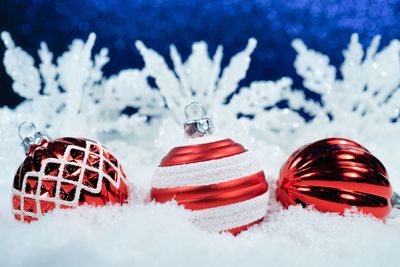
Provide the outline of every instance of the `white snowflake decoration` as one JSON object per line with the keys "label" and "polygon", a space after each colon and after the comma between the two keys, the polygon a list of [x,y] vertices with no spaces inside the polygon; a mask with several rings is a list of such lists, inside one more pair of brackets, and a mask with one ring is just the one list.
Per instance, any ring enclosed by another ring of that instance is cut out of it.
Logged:
{"label": "white snowflake decoration", "polygon": [[[109,77],[104,77],[101,69],[109,61],[107,49],[103,48],[99,53],[92,56],[95,35],[91,34],[87,41],[75,40],[64,54],[55,60],[44,42],[38,51],[41,62],[36,68],[33,58],[14,43],[8,33],[2,32],[2,38],[7,48],[4,59],[5,69],[13,80],[13,91],[27,99],[13,111],[4,108],[0,110],[6,119],[1,122],[5,128],[12,129],[22,120],[32,120],[43,126],[50,127],[49,131],[56,135],[78,134],[95,138],[110,144],[135,146],[136,156],[129,155],[139,162],[155,162],[166,149],[177,143],[176,135],[180,133],[181,123],[185,121],[183,110],[188,103],[195,101],[202,103],[216,124],[216,131],[223,135],[229,135],[251,148],[255,148],[270,177],[276,178],[280,165],[296,147],[320,138],[338,135],[355,139],[366,146],[383,159],[393,177],[400,175],[393,156],[391,146],[380,145],[384,142],[396,142],[400,132],[398,125],[400,113],[400,43],[396,39],[378,53],[379,37],[375,38],[365,53],[359,42],[357,35],[353,35],[348,48],[344,53],[344,61],[340,69],[342,78],[338,78],[337,69],[329,64],[329,58],[315,51],[307,49],[301,40],[293,40],[293,46],[298,54],[294,64],[298,73],[304,80],[304,87],[321,96],[321,103],[306,98],[303,91],[292,87],[292,79],[284,77],[276,81],[254,81],[247,87],[239,88],[238,84],[246,75],[250,62],[250,57],[256,46],[256,39],[250,39],[245,49],[233,57],[225,68],[221,68],[223,50],[220,45],[210,59],[206,42],[193,43],[192,54],[183,61],[175,46],[170,46],[170,54],[173,64],[173,70],[169,67],[164,58],[155,51],[146,47],[140,40],[135,43],[144,60],[146,66],[142,69],[127,69]],[[121,113],[128,107],[137,108],[138,112],[130,116]],[[313,118],[308,122],[300,113],[305,112]],[[149,86],[148,77],[155,80],[156,88]],[[277,105],[283,101],[288,105],[284,109]],[[10,139],[14,140],[13,131],[9,130]],[[65,127],[73,123],[74,128]],[[246,115],[238,119],[239,114]],[[122,148],[119,153],[125,154]]]}
{"label": "white snowflake decoration", "polygon": [[333,120],[344,120],[351,114],[361,117],[365,117],[378,123],[382,121],[391,121],[399,116],[400,99],[400,95],[398,87],[400,80],[400,42],[397,40],[392,41],[386,48],[379,53],[376,52],[379,44],[379,36],[374,38],[370,46],[365,54],[361,46],[358,41],[358,36],[354,34],[351,39],[351,42],[344,54],[345,60],[341,67],[341,71],[342,79],[336,79],[336,69],[329,65],[329,58],[311,50],[308,50],[300,40],[296,40],[292,43],[298,54],[295,64],[296,70],[304,79],[304,85],[309,89],[321,95],[323,103],[321,112],[312,115],[321,116],[326,116],[330,114]]}

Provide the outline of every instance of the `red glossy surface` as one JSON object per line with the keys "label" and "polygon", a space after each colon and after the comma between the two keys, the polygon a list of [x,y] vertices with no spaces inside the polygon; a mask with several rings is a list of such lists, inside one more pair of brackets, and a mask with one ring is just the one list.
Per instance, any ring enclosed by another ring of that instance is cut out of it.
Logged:
{"label": "red glossy surface", "polygon": [[249,224],[242,226],[230,229],[224,232],[232,233],[230,234],[236,235],[240,234],[243,231],[247,230],[251,227],[257,224],[262,222],[265,219],[263,218],[262,218],[258,220]]}
{"label": "red glossy surface", "polygon": [[248,200],[263,194],[269,189],[265,179],[264,173],[262,171],[255,174],[245,177],[226,182],[203,186],[196,186],[173,188],[160,189],[154,188],[151,191],[151,196],[158,202],[163,203],[173,199],[186,208],[192,210],[198,210],[228,205]]}
{"label": "red glossy surface", "polygon": [[[71,138],[61,138],[51,141],[45,142],[40,146],[31,148],[26,158],[18,169],[14,179],[13,209],[17,220],[29,221],[36,220],[39,213],[43,214],[56,208],[58,202],[60,208],[69,208],[85,204],[99,206],[110,204],[122,204],[128,201],[128,188],[124,181],[125,175],[116,158],[103,146],[87,139]],[[121,184],[117,187],[107,179],[104,175]],[[97,188],[99,192],[89,192],[85,187],[95,190]],[[18,211],[25,211],[34,215],[22,214]],[[91,145],[86,149],[87,140]]]}
{"label": "red glossy surface", "polygon": [[[190,210],[200,210],[224,206],[233,204],[248,200],[263,194],[268,191],[268,185],[265,179],[264,171],[259,172],[245,177],[238,177],[229,181],[209,185],[199,186],[186,186],[174,188],[152,188],[151,195],[152,199],[158,202],[163,203],[174,199],[179,204]],[[161,167],[180,165],[219,159],[236,155],[247,151],[243,146],[229,139],[202,144],[177,147],[171,150],[163,159],[160,164]],[[251,226],[262,221],[261,219],[249,224],[238,227],[234,229],[228,229],[225,231],[236,234],[247,229]]]}
{"label": "red glossy surface", "polygon": [[232,156],[241,153],[245,152],[246,150],[242,145],[235,142],[230,139],[225,139],[223,140],[201,144],[177,147],[171,150],[162,160],[160,164],[161,167],[201,162],[216,159]]}
{"label": "red glossy surface", "polygon": [[312,205],[318,210],[326,212],[337,212],[342,214],[344,210],[354,206],[359,211],[384,220],[391,210],[390,200],[392,191],[385,168],[381,162],[366,149],[353,141],[341,138],[328,138],[305,146],[294,152],[282,167],[277,185],[276,198],[285,207],[298,204],[305,206]]}

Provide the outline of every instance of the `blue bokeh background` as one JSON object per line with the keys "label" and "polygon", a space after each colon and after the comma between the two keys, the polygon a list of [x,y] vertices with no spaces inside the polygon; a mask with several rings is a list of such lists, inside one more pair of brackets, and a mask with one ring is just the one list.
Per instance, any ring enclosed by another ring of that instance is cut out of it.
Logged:
{"label": "blue bokeh background", "polygon": [[[218,44],[224,45],[224,66],[228,63],[230,57],[245,47],[249,37],[255,37],[258,41],[247,78],[241,83],[246,84],[253,80],[273,80],[287,75],[294,79],[295,86],[301,88],[301,80],[296,74],[293,67],[295,53],[290,44],[294,38],[302,38],[307,45],[330,56],[333,65],[339,66],[343,58],[342,51],[348,44],[352,32],[359,32],[362,45],[367,46],[375,34],[382,34],[382,46],[388,44],[391,39],[400,38],[400,0],[300,0],[296,1],[276,0],[242,1],[235,0],[225,1],[177,0],[173,1],[147,0],[128,1],[70,0],[61,1],[29,0],[0,0],[0,29],[9,31],[17,44],[22,47],[37,58],[36,52],[41,41],[45,41],[56,56],[60,55],[74,38],[86,38],[91,31],[97,34],[96,50],[102,47],[109,47],[111,62],[107,64],[104,70],[107,76],[124,68],[143,67],[143,62],[134,46],[134,40],[141,39],[148,46],[169,57],[169,43],[174,43],[185,59],[190,52],[192,43],[199,40],[205,40],[209,45],[210,52],[213,54]],[[0,106],[8,105],[12,107],[19,103],[22,99],[12,92],[10,78],[6,75],[4,67],[0,67]],[[4,54],[4,46],[0,43],[0,55]]]}

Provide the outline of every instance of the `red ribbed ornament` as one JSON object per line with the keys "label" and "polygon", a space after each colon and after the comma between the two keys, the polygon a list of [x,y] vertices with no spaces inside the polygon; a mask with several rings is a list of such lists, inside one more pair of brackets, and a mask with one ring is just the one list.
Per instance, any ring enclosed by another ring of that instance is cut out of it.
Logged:
{"label": "red ribbed ornament", "polygon": [[104,146],[91,140],[80,138],[62,138],[51,140],[45,138],[39,140],[38,144],[31,144],[27,146],[27,157],[18,169],[14,179],[13,190],[13,212],[16,219],[29,222],[37,219],[45,213],[57,208],[71,208],[85,204],[97,206],[102,206],[108,204],[122,204],[128,201],[128,188],[126,184],[125,175],[119,162]]}
{"label": "red ribbed ornament", "polygon": [[194,223],[207,231],[218,232],[225,231],[237,234],[262,220],[266,214],[268,199],[268,185],[265,179],[264,173],[251,153],[240,144],[226,138],[213,138],[208,136],[212,129],[211,119],[202,117],[198,120],[189,120],[185,125],[186,136],[193,139],[185,145],[173,148],[161,161],[153,176],[151,194],[153,200],[162,203],[172,200],[192,211]]}
{"label": "red ribbed ornament", "polygon": [[305,206],[313,205],[317,210],[325,212],[336,212],[343,214],[345,210],[354,207],[359,211],[366,214],[371,214],[380,219],[384,220],[391,211],[391,201],[392,191],[385,168],[382,163],[365,148],[354,141],[342,138],[328,138],[305,146],[294,152],[282,167],[277,185],[276,198],[285,207],[298,204]]}

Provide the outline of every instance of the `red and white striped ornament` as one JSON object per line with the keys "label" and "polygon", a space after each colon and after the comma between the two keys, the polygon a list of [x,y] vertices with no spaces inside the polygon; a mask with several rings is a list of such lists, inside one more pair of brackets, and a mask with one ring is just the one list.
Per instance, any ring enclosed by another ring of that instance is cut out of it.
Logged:
{"label": "red and white striped ornament", "polygon": [[212,123],[210,119],[205,117],[204,109],[202,119],[190,120],[185,123],[185,133],[189,138],[186,145],[173,148],[162,160],[156,170],[152,180],[151,196],[153,200],[162,203],[172,200],[192,211],[194,223],[203,229],[213,232],[220,232],[225,231],[236,234],[263,220],[266,214],[269,196],[267,184],[264,173],[252,154],[240,144],[228,138],[221,138],[208,136],[212,133]]}

